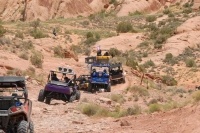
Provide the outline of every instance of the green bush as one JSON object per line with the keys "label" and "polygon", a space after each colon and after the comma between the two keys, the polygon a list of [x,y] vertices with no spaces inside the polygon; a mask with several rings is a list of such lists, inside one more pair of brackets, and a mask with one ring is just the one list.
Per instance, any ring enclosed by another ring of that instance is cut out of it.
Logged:
{"label": "green bush", "polygon": [[116,32],[117,31],[119,33],[124,33],[129,32],[133,30],[133,28],[130,22],[120,22],[117,26]]}
{"label": "green bush", "polygon": [[192,13],[192,8],[187,8],[183,10],[183,13],[187,14]]}
{"label": "green bush", "polygon": [[88,40],[88,38],[93,38],[94,37],[92,32],[87,32],[86,36]]}
{"label": "green bush", "polygon": [[39,19],[31,22],[30,21],[30,26],[34,28],[34,30],[38,30],[37,29],[40,25],[40,20]]}
{"label": "green bush", "polygon": [[55,57],[59,57],[63,58],[64,56],[64,49],[59,45],[55,47],[54,46],[53,52],[54,50],[54,55]]}
{"label": "green bush", "polygon": [[141,107],[137,105],[134,105],[131,109],[130,106],[127,110],[127,115],[136,115],[141,114]]}
{"label": "green bush", "polygon": [[149,22],[153,22],[157,19],[155,15],[150,15],[146,17],[146,21]]}
{"label": "green bush", "polygon": [[168,53],[165,55],[165,59],[162,61],[171,65],[177,64],[178,62],[175,57],[172,57],[174,56],[170,53]]}
{"label": "green bush", "polygon": [[129,58],[128,58],[126,62],[126,65],[133,68],[133,69],[137,69],[138,64],[137,61],[133,60],[135,59]]}
{"label": "green bush", "polygon": [[151,60],[149,60],[147,61],[142,65],[146,68],[147,68],[155,66],[154,62]]}
{"label": "green bush", "polygon": [[111,100],[119,103],[124,103],[125,101],[124,97],[120,94],[111,94]]}
{"label": "green bush", "polygon": [[136,10],[135,12],[131,13],[129,11],[129,16],[133,16],[142,15],[142,13]]}
{"label": "green bush", "polygon": [[30,34],[33,38],[34,36],[34,39],[44,38],[48,36],[49,35],[44,34],[41,30],[34,30],[30,32]]}
{"label": "green bush", "polygon": [[28,53],[26,52],[24,52],[20,54],[19,57],[25,60],[28,60],[29,58]]}
{"label": "green bush", "polygon": [[121,51],[117,50],[119,49],[114,48],[110,48],[108,52],[108,53],[114,57],[117,56],[121,55]]}
{"label": "green bush", "polygon": [[140,48],[147,48],[149,46],[149,42],[145,41],[141,43],[137,46]]}
{"label": "green bush", "polygon": [[177,81],[172,77],[168,75],[164,75],[163,77],[162,75],[162,82],[167,85],[169,86],[173,86],[177,85]]}
{"label": "green bush", "polygon": [[24,39],[24,36],[22,32],[18,31],[17,32],[15,35],[15,37],[19,38]]}
{"label": "green bush", "polygon": [[168,14],[172,12],[168,9],[167,9],[163,10],[164,15],[165,14]]}
{"label": "green bush", "polygon": [[0,26],[0,37],[1,37],[6,33],[6,29],[4,29],[4,28],[1,24]]}
{"label": "green bush", "polygon": [[30,62],[33,63],[31,64],[39,68],[42,68],[43,60],[43,56],[41,52],[39,51],[33,51],[33,52],[30,58]]}
{"label": "green bush", "polygon": [[185,63],[187,67],[195,67],[196,65],[195,60],[193,59],[188,59],[184,61],[186,62]]}
{"label": "green bush", "polygon": [[128,87],[127,90],[128,91],[135,94],[136,93],[137,93],[141,96],[148,96],[149,94],[148,90],[140,86],[131,86],[133,87]]}
{"label": "green bush", "polygon": [[30,41],[24,41],[18,46],[21,50],[25,50],[25,51],[29,50],[34,49],[34,45],[33,45],[32,41],[28,40]]}
{"label": "green bush", "polygon": [[160,105],[156,103],[154,104],[149,105],[149,113],[151,113],[161,111],[161,105]]}

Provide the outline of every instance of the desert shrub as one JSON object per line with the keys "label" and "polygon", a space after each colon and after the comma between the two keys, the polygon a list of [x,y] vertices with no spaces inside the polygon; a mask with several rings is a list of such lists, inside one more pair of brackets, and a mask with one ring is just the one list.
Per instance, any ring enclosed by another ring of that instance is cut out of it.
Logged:
{"label": "desert shrub", "polygon": [[70,51],[71,50],[78,54],[78,53],[82,53],[82,51],[81,46],[75,45],[71,45],[70,47]]}
{"label": "desert shrub", "polygon": [[160,105],[156,103],[154,104],[149,105],[149,113],[151,113],[161,111],[161,105]]}
{"label": "desert shrub", "polygon": [[155,66],[154,62],[151,60],[149,60],[147,61],[142,65],[146,68],[147,68]]}
{"label": "desert shrub", "polygon": [[168,111],[172,109],[178,108],[180,106],[177,102],[171,101],[169,102],[168,102],[163,105],[162,104],[162,109],[166,111]]}
{"label": "desert shrub", "polygon": [[64,49],[59,45],[53,48],[55,58],[56,57],[62,57],[60,58],[64,57]]}
{"label": "desert shrub", "polygon": [[154,43],[154,48],[157,49],[162,49],[163,45],[158,43]]}
{"label": "desert shrub", "polygon": [[90,45],[88,46],[94,45],[97,40],[95,38],[91,37],[89,38],[87,38],[86,42],[85,40],[85,44]]}
{"label": "desert shrub", "polygon": [[23,52],[18,56],[21,58],[25,60],[28,60],[29,58],[28,53],[27,52]]}
{"label": "desert shrub", "polygon": [[149,22],[153,22],[157,19],[155,15],[150,15],[146,17],[146,21]]}
{"label": "desert shrub", "polygon": [[141,43],[136,47],[143,48],[147,48],[149,46],[149,42],[145,41]]}
{"label": "desert shrub", "polygon": [[166,62],[171,60],[173,57],[174,56],[170,53],[167,53],[165,56],[165,60]]}
{"label": "desert shrub", "polygon": [[156,24],[155,23],[151,23],[147,25],[144,26],[149,29],[149,31],[153,32],[158,31],[158,28]]}
{"label": "desert shrub", "polygon": [[174,14],[173,13],[169,13],[168,16],[169,17],[174,17]]}
{"label": "desert shrub", "polygon": [[88,38],[93,38],[94,36],[92,32],[87,32],[86,36],[88,40]]}
{"label": "desert shrub", "polygon": [[36,39],[43,38],[47,37],[48,35],[44,33],[40,30],[36,29],[38,30],[32,30],[30,33],[30,35]]}
{"label": "desert shrub", "polygon": [[120,94],[111,94],[111,100],[119,103],[124,103],[125,101],[124,97]]}
{"label": "desert shrub", "polygon": [[186,8],[190,7],[190,6],[189,2],[186,3],[182,6]]}
{"label": "desert shrub", "polygon": [[142,111],[140,106],[136,105],[134,105],[131,109],[130,106],[127,110],[127,115],[136,115],[141,114],[141,110]]}
{"label": "desert shrub", "polygon": [[3,45],[8,44],[6,45],[12,44],[12,42],[10,38],[8,37],[2,36],[4,37],[0,37],[0,45]]}
{"label": "desert shrub", "polygon": [[164,14],[168,14],[172,12],[167,8],[168,9],[164,9],[163,12]]}
{"label": "desert shrub", "polygon": [[195,67],[196,65],[195,60],[193,59],[188,59],[184,61],[186,62],[185,63],[187,67]]}
{"label": "desert shrub", "polygon": [[30,21],[30,26],[34,28],[34,30],[38,30],[37,29],[40,25],[40,20],[39,19],[31,22]]}
{"label": "desert shrub", "polygon": [[149,94],[148,90],[140,86],[131,86],[133,87],[128,87],[127,90],[128,91],[135,94],[136,93],[137,93],[141,96],[148,96]]}
{"label": "desert shrub", "polygon": [[165,59],[162,61],[171,65],[177,64],[178,62],[175,57],[172,57],[174,56],[170,53],[168,53],[165,55]]}
{"label": "desert shrub", "polygon": [[15,37],[22,39],[24,39],[24,35],[23,32],[17,31],[15,35]]}
{"label": "desert shrub", "polygon": [[108,52],[108,53],[114,57],[114,56],[118,56],[121,55],[121,51],[117,50],[119,49],[114,48],[110,48]]}
{"label": "desert shrub", "polygon": [[124,33],[132,31],[133,28],[130,22],[120,22],[117,26],[116,32],[117,31],[119,33]]}
{"label": "desert shrub", "polygon": [[133,68],[133,69],[137,69],[138,64],[137,61],[131,58],[127,58],[126,65]]}
{"label": "desert shrub", "polygon": [[148,53],[147,52],[143,52],[142,55],[142,57],[148,57]]}
{"label": "desert shrub", "polygon": [[151,99],[148,103],[147,105],[156,104],[158,103],[158,100],[156,99]]}
{"label": "desert shrub", "polygon": [[183,11],[183,13],[187,14],[192,13],[192,8],[185,8]]}
{"label": "desert shrub", "polygon": [[[100,116],[101,114],[102,113],[106,115],[109,114],[108,110],[107,110],[104,108],[100,106],[93,103],[83,103],[79,105],[78,108],[82,113],[88,115],[89,116],[93,116],[97,114]],[[107,113],[104,113],[105,112]]]}
{"label": "desert shrub", "polygon": [[43,56],[41,52],[39,51],[33,51],[33,52],[30,58],[30,62],[33,63],[31,64],[39,68],[42,68],[43,60]]}
{"label": "desert shrub", "polygon": [[159,21],[158,26],[158,27],[163,26],[167,23],[164,21]]}
{"label": "desert shrub", "polygon": [[86,37],[85,44],[88,46],[92,46],[90,45],[96,44],[94,43],[100,40],[100,35],[97,33],[87,32]]}
{"label": "desert shrub", "polygon": [[6,33],[6,29],[1,25],[0,26],[0,37],[1,37]]}
{"label": "desert shrub", "polygon": [[19,48],[22,50],[26,50],[25,51],[29,50],[34,49],[34,45],[33,45],[32,41],[28,40],[30,41],[24,41],[19,44],[18,47]]}
{"label": "desert shrub", "polygon": [[136,10],[135,12],[132,12],[134,13],[129,12],[129,16],[133,16],[142,15],[142,13],[141,12]]}
{"label": "desert shrub", "polygon": [[86,26],[90,24],[90,22],[88,21],[84,21],[80,23],[84,26]]}
{"label": "desert shrub", "polygon": [[200,91],[197,91],[193,93],[192,96],[195,102],[199,102],[200,100]]}
{"label": "desert shrub", "polygon": [[167,85],[170,86],[172,86],[177,85],[177,81],[172,77],[168,75],[164,75],[163,77],[162,75],[162,82]]}

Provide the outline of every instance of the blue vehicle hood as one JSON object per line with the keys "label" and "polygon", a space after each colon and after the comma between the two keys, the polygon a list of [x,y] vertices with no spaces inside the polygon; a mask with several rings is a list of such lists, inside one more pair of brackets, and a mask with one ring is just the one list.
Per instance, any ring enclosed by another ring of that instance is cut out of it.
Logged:
{"label": "blue vehicle hood", "polygon": [[109,78],[101,77],[92,77],[91,79],[91,83],[95,83],[104,84],[108,84],[109,80]]}

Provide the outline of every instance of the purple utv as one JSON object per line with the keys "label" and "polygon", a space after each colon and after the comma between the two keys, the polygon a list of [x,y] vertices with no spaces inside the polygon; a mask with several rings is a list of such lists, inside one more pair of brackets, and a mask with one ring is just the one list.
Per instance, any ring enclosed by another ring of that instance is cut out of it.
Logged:
{"label": "purple utv", "polygon": [[45,104],[50,104],[51,100],[55,99],[57,100],[61,100],[65,102],[72,102],[75,100],[79,100],[80,98],[80,92],[76,83],[76,73],[75,75],[73,71],[69,72],[70,71],[55,71],[51,70],[49,75],[48,77],[48,81],[46,85],[45,84],[45,88],[40,90],[38,97],[38,101],[43,102],[47,103]]}

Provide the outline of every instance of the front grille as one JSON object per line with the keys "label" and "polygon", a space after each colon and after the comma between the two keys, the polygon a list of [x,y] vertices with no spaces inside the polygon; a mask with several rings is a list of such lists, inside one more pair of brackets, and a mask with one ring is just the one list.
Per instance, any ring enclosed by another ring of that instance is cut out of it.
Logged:
{"label": "front grille", "polygon": [[1,100],[0,101],[0,110],[7,110],[13,105],[11,100],[9,100],[5,99],[7,100],[3,99]]}

